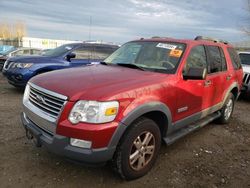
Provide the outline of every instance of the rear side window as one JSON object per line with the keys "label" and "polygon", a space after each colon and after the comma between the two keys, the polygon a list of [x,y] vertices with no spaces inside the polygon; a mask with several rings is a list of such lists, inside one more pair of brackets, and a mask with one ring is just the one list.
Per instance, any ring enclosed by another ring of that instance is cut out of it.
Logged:
{"label": "rear side window", "polygon": [[225,55],[222,49],[220,47],[220,51],[222,63],[222,71],[226,71],[227,69],[227,64],[226,60]]}
{"label": "rear side window", "polygon": [[77,49],[72,52],[76,54],[75,60],[76,59],[91,59],[93,51],[93,47],[81,47]]}
{"label": "rear side window", "polygon": [[95,59],[99,59],[101,60],[107,58],[110,54],[114,52],[115,48],[111,48],[107,47],[96,46],[94,49],[93,55],[92,58]]}
{"label": "rear side window", "polygon": [[188,71],[190,67],[191,68],[207,68],[207,62],[205,50],[204,46],[197,46],[192,48],[188,57],[187,60],[184,70],[184,73]]}
{"label": "rear side window", "polygon": [[223,61],[221,50],[219,47],[215,46],[206,46],[206,47],[208,54],[209,59],[208,60],[209,64],[208,69],[208,73],[213,73],[220,72],[224,69],[221,68],[224,67],[221,65],[225,64],[225,56]]}
{"label": "rear side window", "polygon": [[42,52],[41,51],[33,49],[32,51],[31,49],[31,54],[34,55],[38,55]]}
{"label": "rear side window", "polygon": [[230,57],[232,63],[235,70],[242,68],[241,67],[240,59],[236,51],[232,48],[228,48],[228,50]]}

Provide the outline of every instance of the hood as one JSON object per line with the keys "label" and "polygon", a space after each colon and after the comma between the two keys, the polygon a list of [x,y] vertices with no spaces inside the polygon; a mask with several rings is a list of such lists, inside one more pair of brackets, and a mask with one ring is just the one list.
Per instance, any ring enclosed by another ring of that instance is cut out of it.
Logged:
{"label": "hood", "polygon": [[51,61],[56,61],[56,58],[49,57],[45,56],[18,56],[14,57],[11,57],[7,60],[21,63],[32,63],[36,64],[37,63],[41,63]]}
{"label": "hood", "polygon": [[168,75],[164,74],[151,72],[134,69],[112,65],[89,65],[91,66],[80,67],[61,70],[45,73],[32,78],[30,81],[31,82],[41,87],[69,97],[69,101],[84,100],[111,100],[113,96],[132,90],[141,88],[145,89],[148,86],[161,83],[161,80],[165,80]]}
{"label": "hood", "polygon": [[242,65],[243,71],[245,73],[250,73],[250,65]]}

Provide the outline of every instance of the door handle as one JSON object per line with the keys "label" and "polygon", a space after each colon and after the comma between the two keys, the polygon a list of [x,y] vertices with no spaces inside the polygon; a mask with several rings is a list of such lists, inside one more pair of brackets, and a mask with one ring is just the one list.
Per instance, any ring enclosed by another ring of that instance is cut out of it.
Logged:
{"label": "door handle", "polygon": [[211,85],[212,83],[212,81],[210,80],[206,80],[204,84],[205,86],[206,87]]}
{"label": "door handle", "polygon": [[231,79],[232,77],[232,75],[228,75],[226,78],[227,81]]}

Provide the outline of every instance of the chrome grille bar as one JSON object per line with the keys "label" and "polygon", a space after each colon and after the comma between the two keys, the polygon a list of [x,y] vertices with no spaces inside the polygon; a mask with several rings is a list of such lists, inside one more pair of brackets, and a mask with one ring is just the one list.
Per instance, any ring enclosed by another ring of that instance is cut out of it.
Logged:
{"label": "chrome grille bar", "polygon": [[250,81],[250,74],[246,73],[244,73],[243,79],[243,83],[248,85]]}
{"label": "chrome grille bar", "polygon": [[29,101],[35,106],[50,116],[55,118],[57,119],[63,107],[67,97],[44,89],[37,86],[33,84],[30,84]]}

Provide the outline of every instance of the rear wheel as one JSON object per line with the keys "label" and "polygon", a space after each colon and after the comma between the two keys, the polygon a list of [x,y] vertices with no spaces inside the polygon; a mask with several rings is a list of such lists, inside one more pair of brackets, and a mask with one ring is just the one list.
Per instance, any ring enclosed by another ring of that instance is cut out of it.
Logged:
{"label": "rear wheel", "polygon": [[141,118],[132,124],[130,129],[126,133],[118,146],[112,162],[114,167],[115,171],[118,172],[121,177],[127,180],[130,180],[138,178],[144,175],[149,172],[156,160],[160,148],[161,142],[161,136],[159,128],[155,122],[150,119],[145,118]]}
{"label": "rear wheel", "polygon": [[235,99],[233,94],[231,93],[230,93],[222,109],[221,110],[221,116],[218,120],[219,123],[224,124],[228,123],[232,115],[234,107],[234,103]]}

